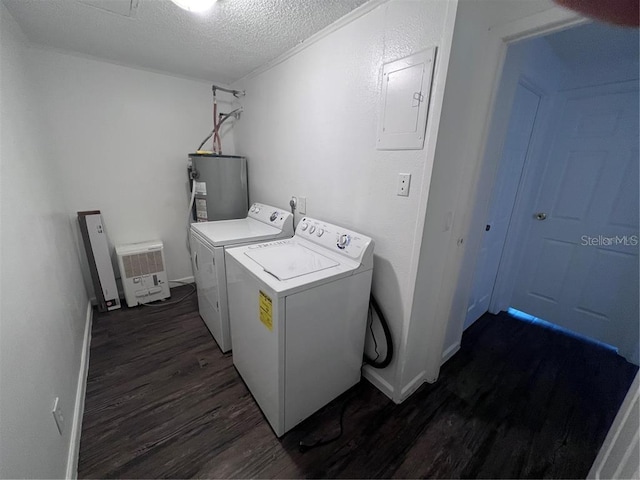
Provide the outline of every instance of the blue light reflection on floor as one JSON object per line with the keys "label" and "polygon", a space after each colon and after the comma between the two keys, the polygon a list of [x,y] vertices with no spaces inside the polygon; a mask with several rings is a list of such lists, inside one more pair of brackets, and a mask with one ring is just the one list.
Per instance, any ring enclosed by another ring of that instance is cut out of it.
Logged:
{"label": "blue light reflection on floor", "polygon": [[613,346],[579,334],[539,318],[516,309],[510,307],[507,311],[508,314],[518,319],[532,323],[548,329],[560,332],[567,336],[575,338],[579,340],[595,344],[605,349],[607,349],[617,353],[618,349]]}

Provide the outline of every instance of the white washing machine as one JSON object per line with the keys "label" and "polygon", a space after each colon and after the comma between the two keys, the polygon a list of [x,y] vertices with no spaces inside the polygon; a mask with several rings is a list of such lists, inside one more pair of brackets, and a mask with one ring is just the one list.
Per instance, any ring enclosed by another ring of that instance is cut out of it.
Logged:
{"label": "white washing machine", "polygon": [[275,239],[293,237],[293,217],[291,212],[255,202],[251,207],[246,218],[229,220],[195,223],[191,225],[190,239],[192,263],[195,277],[200,315],[222,351],[227,353],[231,348],[227,292],[227,279],[224,250],[228,247]]}
{"label": "white washing machine", "polygon": [[234,364],[278,437],[282,435],[323,406],[360,381],[373,263],[373,241],[364,235],[318,220],[304,218],[300,223],[293,238],[226,250],[230,315]]}

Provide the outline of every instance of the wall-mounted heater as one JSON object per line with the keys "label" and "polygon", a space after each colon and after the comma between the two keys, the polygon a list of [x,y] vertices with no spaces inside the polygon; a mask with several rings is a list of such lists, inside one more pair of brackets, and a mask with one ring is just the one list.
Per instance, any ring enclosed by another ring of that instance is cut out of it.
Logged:
{"label": "wall-mounted heater", "polygon": [[98,308],[100,312],[110,311],[121,307],[107,238],[100,211],[84,211],[77,213],[79,225],[85,248]]}
{"label": "wall-mounted heater", "polygon": [[163,245],[162,241],[150,241],[145,242],[115,246],[125,297],[128,307],[133,307],[139,304],[152,302],[170,297],[170,291],[165,268]]}

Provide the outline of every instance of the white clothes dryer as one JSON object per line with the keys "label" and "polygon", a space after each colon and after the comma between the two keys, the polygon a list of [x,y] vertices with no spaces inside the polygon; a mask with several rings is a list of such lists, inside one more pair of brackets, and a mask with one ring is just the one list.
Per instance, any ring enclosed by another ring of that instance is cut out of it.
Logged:
{"label": "white clothes dryer", "polygon": [[289,238],[293,236],[293,217],[291,212],[255,202],[251,207],[246,218],[229,220],[193,223],[190,232],[191,256],[196,285],[200,315],[222,351],[227,353],[232,347],[229,322],[227,290],[227,278],[224,252],[226,248],[254,242],[261,242],[274,239]]}
{"label": "white clothes dryer", "polygon": [[226,252],[228,281],[228,291],[234,364],[278,437],[360,381],[373,265],[373,241],[365,235],[318,220],[303,218],[291,239],[256,244],[230,249]]}

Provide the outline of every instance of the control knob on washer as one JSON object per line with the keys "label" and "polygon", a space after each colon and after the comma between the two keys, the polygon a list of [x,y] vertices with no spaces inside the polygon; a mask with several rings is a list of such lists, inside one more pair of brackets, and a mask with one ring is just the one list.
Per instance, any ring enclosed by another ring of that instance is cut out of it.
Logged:
{"label": "control knob on washer", "polygon": [[278,213],[279,212],[275,211],[271,214],[270,219],[271,223],[272,222],[276,220],[278,216]]}
{"label": "control knob on washer", "polygon": [[316,228],[315,226],[311,226],[309,230],[309,233],[312,234],[315,232]]}
{"label": "control knob on washer", "polygon": [[349,235],[345,234],[338,236],[337,244],[338,248],[343,249],[349,244],[350,240],[350,239]]}
{"label": "control knob on washer", "polygon": [[319,238],[320,237],[324,234],[324,229],[320,228],[319,228],[316,234]]}
{"label": "control knob on washer", "polygon": [[301,227],[302,231],[306,231],[309,225],[308,224],[306,221],[303,221],[300,225],[300,229]]}

